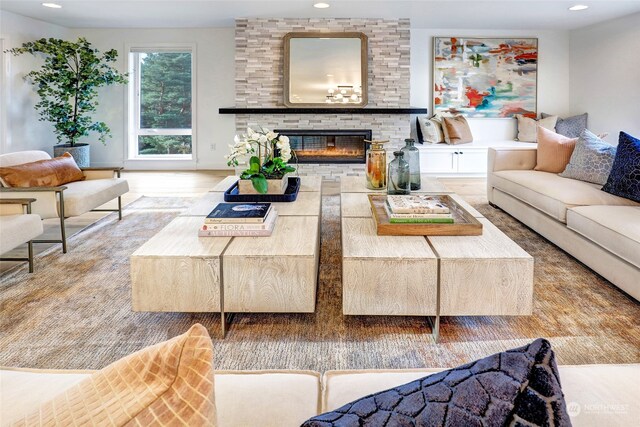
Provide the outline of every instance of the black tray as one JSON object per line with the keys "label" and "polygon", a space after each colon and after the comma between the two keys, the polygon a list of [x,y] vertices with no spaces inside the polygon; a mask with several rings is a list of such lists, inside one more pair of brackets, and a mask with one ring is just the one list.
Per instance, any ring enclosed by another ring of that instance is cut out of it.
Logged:
{"label": "black tray", "polygon": [[272,203],[279,202],[292,202],[296,200],[300,187],[300,177],[288,177],[288,184],[284,194],[238,194],[238,182],[234,183],[224,194],[224,202],[268,202]]}

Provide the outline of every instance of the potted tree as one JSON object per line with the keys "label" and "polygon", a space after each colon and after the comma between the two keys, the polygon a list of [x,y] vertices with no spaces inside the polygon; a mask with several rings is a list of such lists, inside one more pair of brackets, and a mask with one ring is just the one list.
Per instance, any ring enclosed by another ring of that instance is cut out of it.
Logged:
{"label": "potted tree", "polygon": [[59,145],[54,146],[54,155],[58,156],[68,151],[80,167],[88,167],[90,161],[89,144],[78,140],[94,132],[98,134],[98,140],[105,144],[106,138],[111,136],[110,130],[106,123],[94,120],[92,115],[98,105],[97,96],[97,89],[102,86],[127,83],[126,75],[119,72],[109,64],[116,61],[117,52],[114,48],[101,54],[83,37],[74,42],[51,38],[24,43],[21,47],[8,50],[15,55],[29,53],[35,56],[44,56],[44,62],[40,69],[32,71],[24,77],[36,87],[40,100],[36,105],[41,121],[52,122]]}

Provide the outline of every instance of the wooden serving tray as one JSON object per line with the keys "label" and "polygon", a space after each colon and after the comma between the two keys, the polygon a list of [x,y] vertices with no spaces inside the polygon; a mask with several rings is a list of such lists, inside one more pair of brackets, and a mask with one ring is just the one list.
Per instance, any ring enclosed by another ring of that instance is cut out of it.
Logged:
{"label": "wooden serving tray", "polygon": [[454,219],[454,223],[390,223],[384,204],[386,200],[387,195],[380,195],[370,194],[368,196],[377,230],[377,235],[410,236],[471,236],[482,235],[483,225],[478,220],[448,195],[433,195],[433,197],[439,199],[439,201],[449,207]]}

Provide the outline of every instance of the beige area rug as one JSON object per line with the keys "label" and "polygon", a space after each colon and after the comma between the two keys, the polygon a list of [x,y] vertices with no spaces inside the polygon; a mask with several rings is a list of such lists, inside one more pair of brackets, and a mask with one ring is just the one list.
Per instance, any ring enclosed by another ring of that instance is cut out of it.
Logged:
{"label": "beige area rug", "polygon": [[475,203],[477,208],[535,258],[535,304],[533,317],[464,317],[444,318],[441,326],[442,338],[439,344],[433,343],[427,321],[418,317],[346,317],[341,314],[341,293],[339,195],[327,195],[323,199],[322,249],[316,312],[312,314],[237,314],[225,340],[219,338],[219,314],[136,313],[131,310],[128,256],[191,203],[189,198],[142,198],[127,207],[122,222],[112,214],[71,238],[69,254],[52,250],[37,257],[35,274],[31,275],[22,267],[3,277],[0,286],[0,365],[41,368],[96,369],[139,349],[184,332],[196,321],[208,327],[215,343],[215,366],[220,369],[314,369],[449,367],[526,343],[538,337],[548,338],[554,346],[560,364],[615,363],[640,362],[640,304],[572,258],[507,215],[483,203]]}

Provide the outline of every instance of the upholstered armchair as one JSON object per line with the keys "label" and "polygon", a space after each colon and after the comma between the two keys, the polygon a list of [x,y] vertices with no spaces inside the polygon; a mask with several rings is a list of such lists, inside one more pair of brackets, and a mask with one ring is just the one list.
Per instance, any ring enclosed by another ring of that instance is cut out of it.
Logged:
{"label": "upholstered armchair", "polygon": [[[53,187],[0,187],[0,200],[13,199],[33,198],[32,211],[43,219],[54,218],[60,218],[61,240],[34,240],[34,243],[62,243],[63,254],[67,252],[67,242],[65,224],[65,218],[78,216],[90,211],[111,211],[118,212],[119,219],[122,219],[122,209],[121,196],[129,191],[127,180],[120,177],[121,167],[113,168],[81,168],[86,180],[68,183],[64,185]],[[41,151],[24,151],[0,155],[0,167],[8,167],[51,158],[48,153]],[[100,206],[117,198],[118,209],[96,209]]]}
{"label": "upholstered armchair", "polygon": [[25,243],[28,245],[28,258],[10,257],[0,257],[1,261],[28,261],[30,274],[34,271],[33,258],[33,239],[43,233],[43,228],[42,221],[39,215],[31,213],[31,205],[36,199],[2,199],[0,202],[0,254],[3,254]]}

